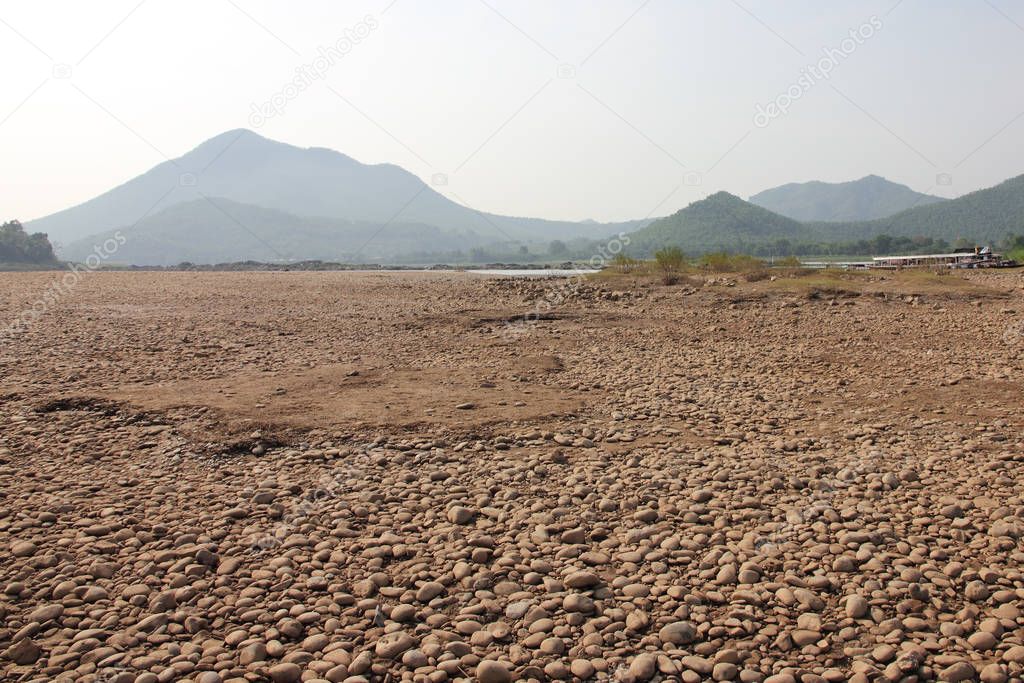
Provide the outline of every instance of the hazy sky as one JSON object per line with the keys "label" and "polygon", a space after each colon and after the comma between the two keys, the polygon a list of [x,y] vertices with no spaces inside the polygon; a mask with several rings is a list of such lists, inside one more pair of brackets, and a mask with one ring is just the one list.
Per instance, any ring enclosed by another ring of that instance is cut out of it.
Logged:
{"label": "hazy sky", "polygon": [[[109,0],[94,2],[0,1],[0,54],[5,70],[0,97],[1,217],[35,218],[86,200],[223,131],[243,127],[291,144],[334,148],[366,163],[395,162],[430,182],[436,173],[448,176],[438,190],[479,210],[552,218],[615,220],[667,214],[714,191],[727,190],[744,197],[780,183],[818,179],[838,182],[876,173],[923,191],[954,197],[1024,172],[1024,4],[1010,0],[806,0],[413,0],[272,2],[268,0]],[[273,116],[252,117],[252,107],[273,100],[278,106]],[[317,55],[341,41],[332,64]],[[298,92],[284,87],[298,77],[311,83]]]}

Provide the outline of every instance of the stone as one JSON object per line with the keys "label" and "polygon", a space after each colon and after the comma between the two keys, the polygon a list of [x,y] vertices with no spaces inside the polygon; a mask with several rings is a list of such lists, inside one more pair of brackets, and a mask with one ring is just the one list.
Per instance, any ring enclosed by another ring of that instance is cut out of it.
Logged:
{"label": "stone", "polygon": [[267,670],[267,674],[274,683],[296,683],[300,680],[302,672],[301,668],[297,665],[293,663],[280,663],[271,667]]}
{"label": "stone", "polygon": [[938,676],[938,680],[949,683],[954,683],[973,680],[977,674],[975,668],[968,662],[959,662],[949,666],[941,671]]}
{"label": "stone", "polygon": [[563,582],[567,587],[575,589],[584,589],[593,587],[600,584],[600,580],[598,576],[592,572],[582,571],[577,571],[566,576]]}
{"label": "stone", "polygon": [[657,671],[657,659],[654,655],[646,653],[635,656],[629,667],[628,671],[634,680],[639,681],[647,681],[651,679]]}
{"label": "stone", "polygon": [[658,637],[662,642],[677,645],[687,645],[695,641],[697,632],[693,624],[685,621],[678,621],[666,625],[659,630]]}
{"label": "stone", "polygon": [[405,632],[399,631],[386,634],[376,642],[375,649],[376,656],[388,659],[394,659],[403,653],[416,645],[416,641]]}
{"label": "stone", "polygon": [[447,515],[450,522],[459,525],[464,525],[473,520],[476,514],[473,510],[462,506],[453,506],[448,511]]}

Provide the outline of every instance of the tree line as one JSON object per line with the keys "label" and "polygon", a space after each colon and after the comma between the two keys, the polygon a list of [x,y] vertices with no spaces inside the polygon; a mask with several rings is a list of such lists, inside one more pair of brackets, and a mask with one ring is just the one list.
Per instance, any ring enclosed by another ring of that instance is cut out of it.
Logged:
{"label": "tree line", "polygon": [[[896,254],[914,255],[912,254],[946,253],[958,249],[986,246],[967,239],[960,239],[950,242],[944,239],[920,236],[908,237],[880,234],[873,238],[836,242],[797,242],[785,239],[747,244],[737,244],[735,248],[725,250],[734,253],[743,253],[765,258],[777,258],[791,256],[881,256]],[[987,245],[1010,253],[1024,248],[1024,235],[1010,235],[997,244]]]}
{"label": "tree line", "polygon": [[57,261],[52,245],[45,234],[41,233],[27,234],[20,222],[16,220],[11,220],[0,225],[0,263],[50,264]]}

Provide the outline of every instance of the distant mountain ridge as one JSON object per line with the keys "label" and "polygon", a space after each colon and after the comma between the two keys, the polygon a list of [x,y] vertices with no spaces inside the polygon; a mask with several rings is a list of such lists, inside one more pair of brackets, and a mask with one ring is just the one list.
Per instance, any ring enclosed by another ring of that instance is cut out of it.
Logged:
{"label": "distant mountain ridge", "polygon": [[123,243],[111,257],[112,262],[140,265],[173,266],[185,262],[205,264],[245,261],[271,262],[313,260],[368,263],[395,262],[411,256],[467,250],[493,243],[494,239],[471,232],[444,231],[435,226],[421,223],[395,222],[382,229],[378,223],[317,217],[309,218],[217,197],[207,197],[173,205],[148,216],[134,225],[90,236],[64,247],[63,257],[80,262],[93,252],[94,246],[119,233],[123,235]]}
{"label": "distant mountain ridge", "polygon": [[750,197],[750,202],[781,215],[804,222],[839,222],[864,221],[885,218],[915,207],[947,201],[941,197],[919,193],[904,185],[898,184],[876,175],[870,175],[858,180],[839,183],[829,183],[818,181],[802,183],[792,183],[766,190]]}
{"label": "distant mountain ridge", "polygon": [[692,253],[721,250],[742,252],[757,246],[784,241],[791,243],[843,243],[886,235],[896,237],[941,239],[951,243],[959,239],[985,244],[996,244],[1011,235],[1024,235],[1024,174],[995,186],[952,199],[908,209],[889,217],[867,221],[825,222],[802,222],[783,216],[724,192],[716,193],[650,225],[630,235],[632,253],[643,254],[664,246],[678,246]]}
{"label": "distant mountain ridge", "polygon": [[[247,260],[278,261],[317,259],[370,263],[431,262],[447,258],[462,259],[470,252],[531,255],[524,244],[574,240],[579,251],[621,232],[630,233],[630,254],[640,255],[671,244],[693,253],[717,250],[742,251],[765,245],[847,243],[883,235],[996,243],[1011,234],[1024,234],[1024,175],[950,201],[924,195],[876,176],[839,184],[815,183],[782,186],[753,196],[759,201],[787,205],[788,212],[815,216],[874,215],[914,201],[915,206],[872,220],[798,220],[721,191],[663,218],[612,223],[556,221],[482,213],[448,199],[413,174],[391,164],[365,165],[341,153],[322,148],[299,148],[240,129],[214,137],[177,159],[165,163],[91,200],[26,225],[64,243],[60,256],[79,260],[110,235],[120,230],[126,240],[111,261],[141,265],[173,265],[181,262],[206,263]],[[824,195],[837,197],[828,211],[820,206]]]}
{"label": "distant mountain ridge", "polygon": [[994,186],[963,195],[957,198],[908,209],[892,216],[876,220],[839,223],[808,223],[813,231],[833,240],[870,238],[880,234],[908,237],[923,236],[944,239],[951,242],[960,239],[987,244],[995,244],[1011,235],[1024,234],[1024,174]]}
{"label": "distant mountain ridge", "polygon": [[231,202],[282,211],[297,217],[386,224],[393,222],[431,225],[447,231],[472,231],[502,242],[581,237],[598,237],[624,230],[633,230],[647,221],[602,224],[504,216],[474,210],[446,198],[410,172],[391,164],[365,165],[341,153],[323,148],[302,148],[270,140],[248,130],[235,130],[213,137],[181,157],[159,164],[145,173],[86,202],[29,223],[31,230],[47,233],[51,239],[66,244],[93,235],[132,226],[172,206],[215,196]]}

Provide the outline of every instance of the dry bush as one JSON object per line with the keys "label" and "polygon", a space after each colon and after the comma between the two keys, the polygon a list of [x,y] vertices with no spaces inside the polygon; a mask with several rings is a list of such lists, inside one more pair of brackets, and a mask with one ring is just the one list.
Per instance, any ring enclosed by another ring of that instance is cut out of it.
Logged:
{"label": "dry bush", "polygon": [[643,261],[631,257],[621,252],[614,256],[611,262],[612,266],[621,273],[630,273],[639,270],[643,264]]}
{"label": "dry bush", "polygon": [[666,285],[675,285],[679,280],[679,274],[685,265],[686,257],[683,251],[678,247],[667,247],[655,252],[655,261],[659,269],[662,273],[662,283]]}

